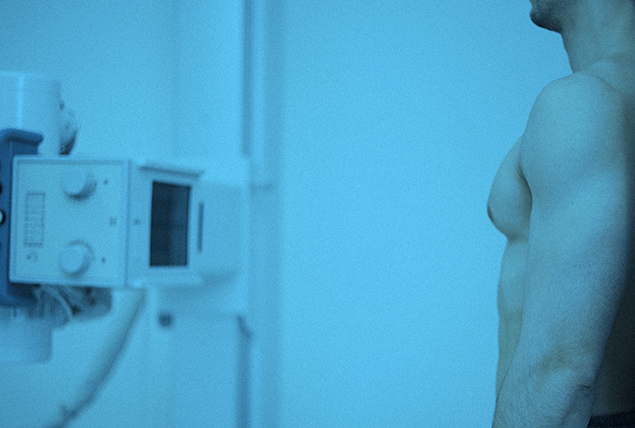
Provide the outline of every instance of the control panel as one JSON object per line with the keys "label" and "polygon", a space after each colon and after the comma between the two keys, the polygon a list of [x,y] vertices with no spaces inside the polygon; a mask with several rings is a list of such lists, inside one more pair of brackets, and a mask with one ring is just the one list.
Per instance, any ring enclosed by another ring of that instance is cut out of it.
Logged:
{"label": "control panel", "polygon": [[125,260],[126,252],[125,231],[128,213],[125,204],[128,194],[127,183],[130,167],[123,161],[74,162],[15,157],[14,168],[12,214],[13,222],[10,258],[11,263],[10,276],[14,282],[32,282],[37,278],[38,283],[61,283],[80,278],[96,286],[114,286],[125,282]]}
{"label": "control panel", "polygon": [[230,239],[223,241],[204,239],[208,233],[204,228],[240,236],[239,216],[235,210],[224,210],[226,216],[219,216],[218,202],[240,209],[239,193],[223,186],[204,186],[200,179],[203,171],[143,161],[82,159],[65,156],[49,157],[38,155],[14,156],[11,212],[12,222],[9,261],[9,274],[11,282],[108,287],[191,286],[202,285],[206,277],[222,277],[230,275],[238,268],[240,255],[239,244]]}

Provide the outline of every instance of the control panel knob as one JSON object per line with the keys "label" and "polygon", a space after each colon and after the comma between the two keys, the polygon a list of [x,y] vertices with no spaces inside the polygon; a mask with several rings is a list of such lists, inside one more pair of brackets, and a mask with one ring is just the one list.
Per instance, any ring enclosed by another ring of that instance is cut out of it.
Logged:
{"label": "control panel knob", "polygon": [[92,260],[92,253],[89,247],[83,243],[73,243],[68,245],[61,251],[59,259],[62,271],[69,275],[78,275],[86,271]]}
{"label": "control panel knob", "polygon": [[65,193],[70,197],[77,199],[81,199],[89,197],[94,191],[96,183],[90,172],[80,167],[72,167],[65,172],[62,179],[62,187]]}

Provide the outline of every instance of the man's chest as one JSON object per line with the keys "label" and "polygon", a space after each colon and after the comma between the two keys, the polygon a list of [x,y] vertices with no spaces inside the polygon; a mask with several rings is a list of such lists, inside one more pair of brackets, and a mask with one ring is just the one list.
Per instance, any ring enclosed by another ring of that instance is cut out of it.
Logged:
{"label": "man's chest", "polygon": [[519,158],[521,139],[512,148],[503,161],[495,177],[488,202],[488,213],[495,226],[510,240],[527,239],[528,237],[532,200],[531,192],[528,185],[521,172]]}

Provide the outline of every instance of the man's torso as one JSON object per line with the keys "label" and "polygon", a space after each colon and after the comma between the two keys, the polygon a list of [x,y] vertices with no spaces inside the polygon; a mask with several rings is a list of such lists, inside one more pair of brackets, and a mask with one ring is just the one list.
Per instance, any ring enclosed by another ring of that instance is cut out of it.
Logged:
{"label": "man's torso", "polygon": [[[499,363],[497,377],[497,392],[499,391],[512,360],[521,329],[523,304],[523,285],[525,280],[532,200],[531,191],[522,171],[521,152],[532,151],[532,143],[523,136],[515,144],[501,165],[494,181],[488,205],[488,212],[496,227],[507,236],[508,242],[504,252],[498,290],[498,307],[500,319],[499,334]],[[635,283],[627,285],[626,293],[615,322],[605,353],[604,361],[599,375],[593,414],[613,414],[635,410]],[[635,81],[629,78],[635,71],[635,65],[630,61],[599,63],[587,73],[593,78],[599,79],[618,93],[625,101],[627,111],[623,113],[630,118],[635,116]],[[629,118],[620,144],[635,146],[635,123]]]}

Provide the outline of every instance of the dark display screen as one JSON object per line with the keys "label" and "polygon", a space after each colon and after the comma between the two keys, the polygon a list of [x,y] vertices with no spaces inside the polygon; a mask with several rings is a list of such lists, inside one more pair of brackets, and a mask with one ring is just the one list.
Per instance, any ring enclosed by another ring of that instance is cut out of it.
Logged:
{"label": "dark display screen", "polygon": [[187,266],[188,229],[190,187],[159,182],[153,182],[152,193],[150,247],[150,266]]}

